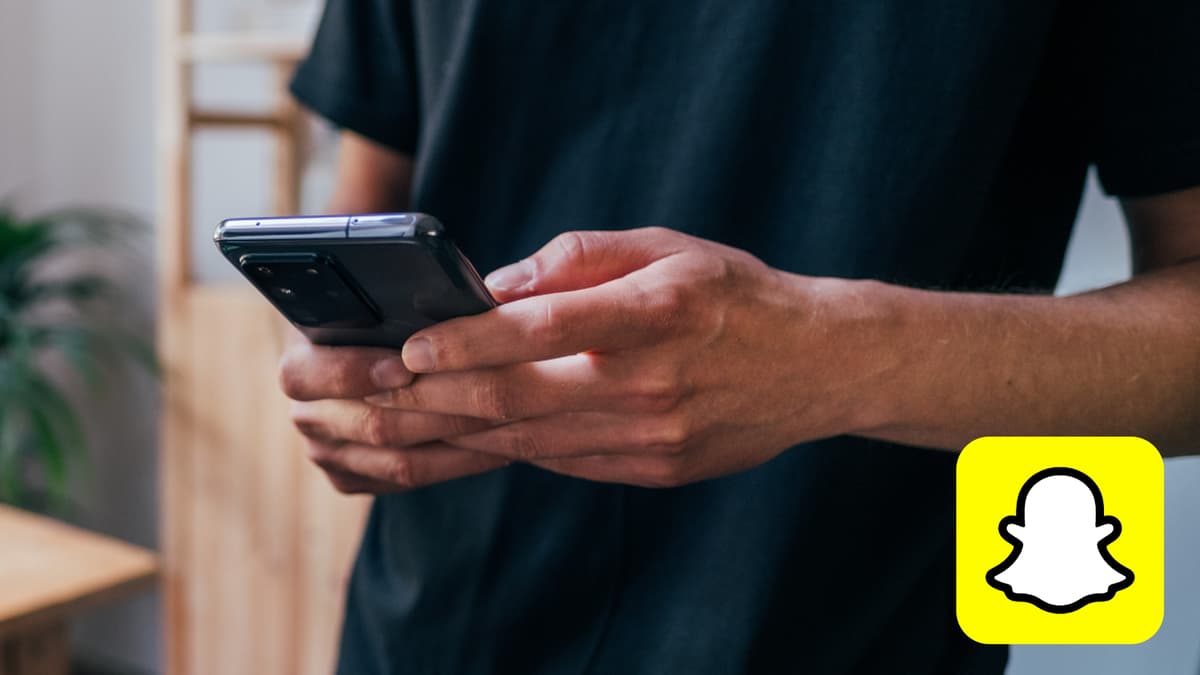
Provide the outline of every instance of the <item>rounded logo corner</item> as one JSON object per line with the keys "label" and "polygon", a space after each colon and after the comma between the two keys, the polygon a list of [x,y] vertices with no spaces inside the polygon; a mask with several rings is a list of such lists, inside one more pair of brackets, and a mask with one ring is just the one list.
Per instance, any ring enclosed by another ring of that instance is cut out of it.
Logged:
{"label": "rounded logo corner", "polygon": [[1128,437],[1130,443],[1136,448],[1146,452],[1148,455],[1152,455],[1157,461],[1161,465],[1163,461],[1163,456],[1160,450],[1151,442],[1145,438],[1134,436]]}
{"label": "rounded logo corner", "polygon": [[1147,626],[1148,629],[1144,636],[1133,635],[1129,641],[1122,644],[1135,645],[1143,644],[1156,636],[1161,629],[1164,619],[1164,613],[1160,605],[1160,607],[1153,622]]}
{"label": "rounded logo corner", "polygon": [[965,457],[973,456],[986,449],[986,446],[994,442],[995,436],[984,436],[973,439],[969,442],[959,451],[956,459],[956,463],[961,463]]}
{"label": "rounded logo corner", "polygon": [[969,639],[979,644],[990,645],[1006,644],[988,638],[985,633],[981,633],[970,626],[970,622],[965,621],[961,613],[956,612],[956,621],[963,634]]}

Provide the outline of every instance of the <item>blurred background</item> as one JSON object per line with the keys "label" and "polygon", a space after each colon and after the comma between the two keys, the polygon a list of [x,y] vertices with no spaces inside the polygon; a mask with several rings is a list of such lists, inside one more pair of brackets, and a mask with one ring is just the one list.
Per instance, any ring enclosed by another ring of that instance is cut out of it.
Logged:
{"label": "blurred background", "polygon": [[[274,389],[274,357],[284,330],[249,291],[236,285],[210,243],[212,228],[223,217],[279,211],[319,211],[331,184],[333,133],[293,108],[280,89],[314,26],[321,4],[314,0],[0,0],[0,204],[23,216],[76,206],[114,208],[149,225],[123,240],[122,306],[132,314],[125,324],[147,341],[157,338],[166,391],[161,397],[158,374],[114,353],[99,385],[84,385],[60,362],[46,367],[80,414],[88,458],[70,473],[67,504],[38,500],[20,505],[156,553],[162,583],[125,584],[123,592],[99,593],[101,581],[88,580],[89,599],[45,626],[67,627],[77,673],[327,673],[340,612],[340,592],[362,514],[362,501],[336,497],[303,462]],[[1167,461],[1167,615],[1159,635],[1143,645],[1124,647],[1025,647],[1014,649],[1010,673],[1200,673],[1200,527],[1200,458]],[[1128,243],[1119,212],[1090,182],[1059,289],[1065,293],[1104,285],[1129,276]],[[0,672],[5,667],[6,624],[12,641],[49,633],[36,622],[4,621],[29,607],[5,608],[5,594],[20,594],[2,576],[27,555],[10,539],[0,539]],[[98,567],[106,554],[79,553],[75,565]],[[135,564],[125,569],[130,579],[146,572]]]}

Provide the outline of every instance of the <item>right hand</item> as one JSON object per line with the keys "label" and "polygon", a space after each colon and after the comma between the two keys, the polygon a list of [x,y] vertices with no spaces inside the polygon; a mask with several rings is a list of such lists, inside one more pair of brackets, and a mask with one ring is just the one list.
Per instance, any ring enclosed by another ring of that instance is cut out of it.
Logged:
{"label": "right hand", "polygon": [[440,440],[491,428],[495,423],[475,418],[395,410],[365,403],[364,397],[408,385],[415,376],[404,367],[398,351],[376,348],[314,346],[298,335],[285,352],[280,365],[280,383],[285,394],[294,401],[291,416],[296,428],[307,438],[309,459],[324,471],[339,492],[379,494],[402,491],[497,469],[509,463],[505,458],[449,446]]}

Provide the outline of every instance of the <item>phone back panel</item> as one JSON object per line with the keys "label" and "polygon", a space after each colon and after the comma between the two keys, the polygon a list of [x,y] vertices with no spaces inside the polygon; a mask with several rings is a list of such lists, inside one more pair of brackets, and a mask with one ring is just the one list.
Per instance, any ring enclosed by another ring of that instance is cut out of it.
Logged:
{"label": "phone back panel", "polygon": [[[421,214],[390,214],[386,216],[359,216],[332,218],[238,220],[224,222],[214,238],[222,254],[315,344],[373,346],[399,348],[412,333],[446,319],[481,313],[496,306],[476,271],[452,242],[445,238],[439,223]],[[294,256],[312,256],[335,269],[338,276],[366,301],[375,317],[369,321],[298,321],[296,317],[305,314],[306,299],[293,292],[286,297],[266,279],[256,278],[253,261],[249,267],[245,261],[285,259]],[[379,222],[387,217],[394,226],[352,229],[362,223]],[[339,231],[334,225],[347,220],[346,230]],[[245,223],[266,223],[251,230]],[[289,230],[287,223],[297,223]]]}

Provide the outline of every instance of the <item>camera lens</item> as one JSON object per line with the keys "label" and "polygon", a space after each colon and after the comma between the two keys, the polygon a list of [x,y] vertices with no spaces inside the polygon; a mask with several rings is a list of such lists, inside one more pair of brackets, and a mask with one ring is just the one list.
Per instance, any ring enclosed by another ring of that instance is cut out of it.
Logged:
{"label": "camera lens", "polygon": [[358,328],[379,325],[380,317],[368,298],[359,295],[355,287],[350,285],[335,265],[335,261],[320,254],[277,251],[278,252],[248,254],[239,261],[245,273],[259,290],[265,295],[295,324],[310,327]]}

